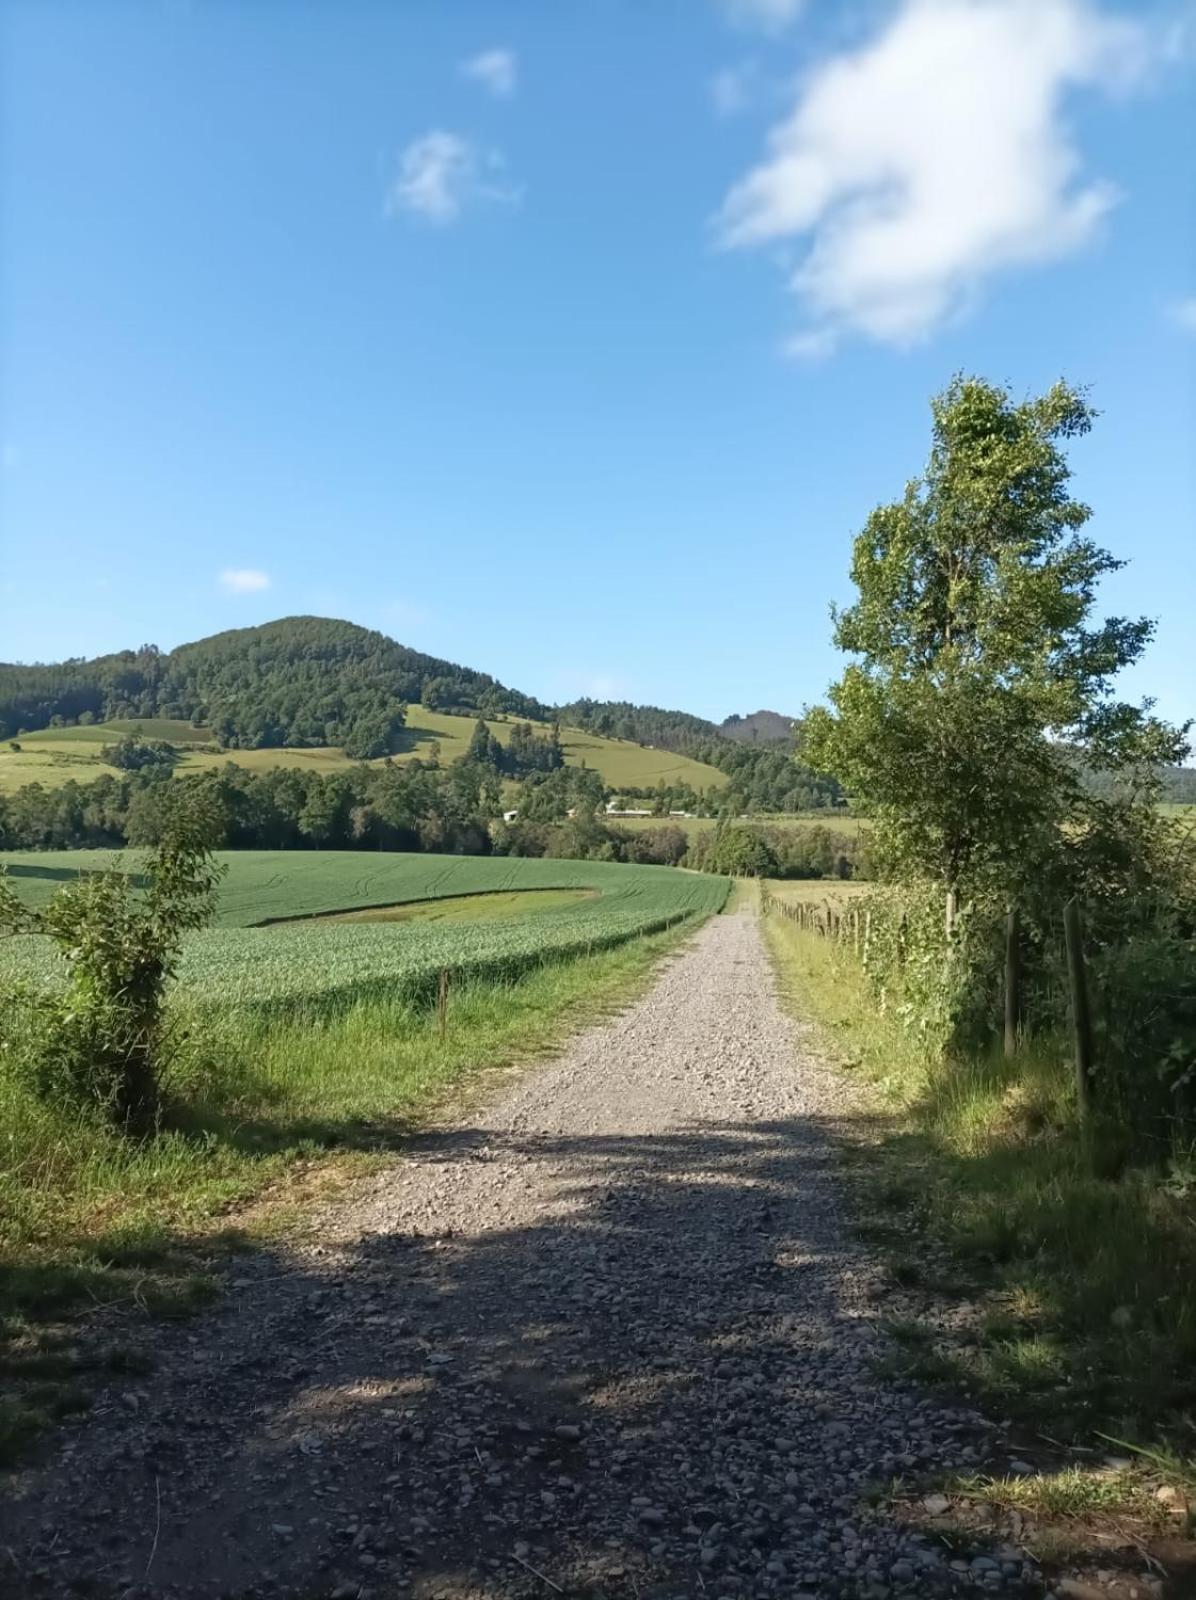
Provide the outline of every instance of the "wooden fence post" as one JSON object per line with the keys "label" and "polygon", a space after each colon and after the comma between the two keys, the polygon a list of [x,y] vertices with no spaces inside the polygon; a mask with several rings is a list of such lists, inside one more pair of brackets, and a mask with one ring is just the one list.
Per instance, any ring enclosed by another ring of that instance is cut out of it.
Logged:
{"label": "wooden fence post", "polygon": [[1090,1131],[1091,1107],[1094,1096],[1093,1069],[1093,1047],[1082,933],[1078,901],[1074,897],[1065,904],[1063,914],[1070,993],[1075,1060],[1078,1108],[1082,1135],[1087,1139]]}
{"label": "wooden fence post", "polygon": [[865,910],[862,958],[863,967],[867,971],[869,967],[872,933],[872,912],[870,908]]}
{"label": "wooden fence post", "polygon": [[447,1008],[450,978],[448,969],[441,969],[439,976],[437,1004],[437,1013],[439,1032],[439,1038],[441,1043],[445,1042],[447,1029]]}
{"label": "wooden fence post", "polygon": [[1009,908],[1006,919],[1005,938],[1004,1040],[1004,1053],[1007,1058],[1015,1056],[1017,1047],[1017,1038],[1020,1015],[1020,971],[1019,916],[1016,906]]}

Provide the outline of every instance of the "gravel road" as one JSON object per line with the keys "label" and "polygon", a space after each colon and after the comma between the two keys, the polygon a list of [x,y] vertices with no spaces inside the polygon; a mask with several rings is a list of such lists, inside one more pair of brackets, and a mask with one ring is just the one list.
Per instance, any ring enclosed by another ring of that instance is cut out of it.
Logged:
{"label": "gravel road", "polygon": [[162,1334],[153,1376],[109,1393],[48,1462],[23,1475],[0,1523],[0,1593],[14,1595],[380,1600],[393,1595],[465,1597],[865,1596],[1043,1592],[1016,1550],[950,1550],[867,1505],[868,1485],[987,1457],[1001,1442],[979,1417],[876,1379],[879,1267],[841,1232],[829,1130],[850,1107],[851,1087],[817,1061],[779,1007],[754,916],[712,918],[631,1010],[578,1038],[559,1061],[529,1070],[469,1124],[434,1133],[325,1212],[313,1243],[265,1251],[236,1263],[220,1309]]}

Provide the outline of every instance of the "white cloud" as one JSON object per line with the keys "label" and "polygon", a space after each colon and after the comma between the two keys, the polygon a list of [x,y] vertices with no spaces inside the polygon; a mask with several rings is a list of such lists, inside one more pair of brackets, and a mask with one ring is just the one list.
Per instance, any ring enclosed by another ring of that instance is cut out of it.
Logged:
{"label": "white cloud", "polygon": [[508,48],[495,47],[481,52],[461,63],[461,70],[464,75],[485,87],[493,96],[501,98],[509,97],[516,91],[518,75],[518,64],[516,54]]}
{"label": "white cloud", "polygon": [[1196,333],[1196,295],[1179,300],[1172,306],[1172,318],[1178,326],[1189,332]]}
{"label": "white cloud", "polygon": [[733,24],[740,27],[759,30],[771,34],[780,33],[792,23],[803,8],[804,0],[719,0],[721,10]]}
{"label": "white cloud", "polygon": [[455,221],[467,204],[477,200],[515,204],[520,193],[504,180],[504,159],[496,152],[482,152],[465,137],[442,130],[432,130],[411,142],[399,155],[398,168],[385,197],[385,213],[391,217],[408,211],[438,225]]}
{"label": "white cloud", "polygon": [[231,593],[240,594],[259,592],[270,587],[271,581],[267,573],[258,569],[238,569],[228,568],[220,573],[219,580],[222,586]]}
{"label": "white cloud", "polygon": [[1064,92],[1083,84],[1114,91],[1136,83],[1149,63],[1151,42],[1142,24],[1098,10],[1087,0],[907,0],[884,31],[860,48],[822,62],[799,86],[794,110],[770,135],[765,159],[732,188],[717,219],[721,242],[732,248],[796,239],[806,247],[789,283],[815,325],[829,335],[851,329],[900,346],[925,336],[965,307],[993,272],[1059,258],[1085,246],[1118,198],[1110,184],[1080,179],[1080,159],[1060,118]]}

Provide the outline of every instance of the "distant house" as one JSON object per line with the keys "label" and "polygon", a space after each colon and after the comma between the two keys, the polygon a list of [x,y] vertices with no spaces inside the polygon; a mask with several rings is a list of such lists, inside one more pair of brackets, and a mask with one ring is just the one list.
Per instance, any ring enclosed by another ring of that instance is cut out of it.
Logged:
{"label": "distant house", "polygon": [[517,808],[502,812],[502,820],[506,823],[512,823],[516,821],[519,814]]}

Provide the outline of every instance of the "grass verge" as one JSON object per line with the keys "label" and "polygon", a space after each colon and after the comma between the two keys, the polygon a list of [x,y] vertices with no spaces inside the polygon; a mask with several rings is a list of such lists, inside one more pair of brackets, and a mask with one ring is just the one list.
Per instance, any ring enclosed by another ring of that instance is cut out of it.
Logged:
{"label": "grass verge", "polygon": [[166,1082],[171,1124],[151,1142],[130,1142],[99,1121],[46,1105],[31,1093],[20,1060],[0,1058],[0,1365],[5,1393],[0,1407],[0,1464],[15,1458],[46,1421],[86,1406],[88,1387],[98,1373],[137,1369],[146,1359],[136,1334],[149,1318],[184,1315],[208,1303],[216,1289],[211,1269],[227,1252],[273,1226],[283,1206],[228,1217],[268,1189],[276,1202],[310,1191],[311,1180],[350,1175],[395,1149],[448,1100],[482,1084],[483,1074],[549,1053],[574,1031],[620,1008],[646,988],[661,958],[692,934],[692,924],[569,962],[549,964],[510,984],[466,983],[451,993],[443,1042],[434,1015],[405,1003],[375,999],[278,1023],[247,1014],[182,1018],[183,1040]]}
{"label": "grass verge", "polygon": [[1076,1136],[1066,1044],[1055,1039],[1032,1040],[1012,1062],[996,1054],[946,1063],[929,1060],[908,1027],[885,1009],[852,954],[779,918],[766,917],[764,929],[784,993],[794,1009],[818,1025],[836,1057],[874,1085],[876,1114],[862,1120],[846,1156],[856,1178],[861,1230],[888,1255],[895,1283],[953,1289],[977,1305],[973,1328],[952,1341],[902,1325],[895,1360],[909,1374],[965,1388],[1045,1439],[1098,1448],[1164,1445],[1177,1473],[1196,1452],[1196,1191],[1179,1163],[1169,1172],[1131,1168],[1095,1176]]}

